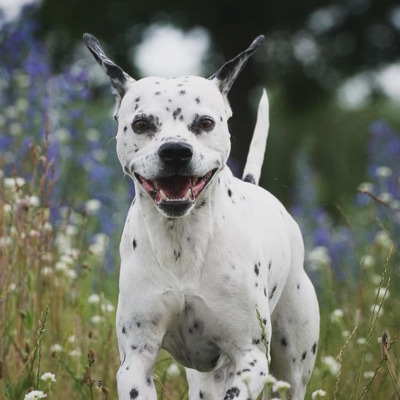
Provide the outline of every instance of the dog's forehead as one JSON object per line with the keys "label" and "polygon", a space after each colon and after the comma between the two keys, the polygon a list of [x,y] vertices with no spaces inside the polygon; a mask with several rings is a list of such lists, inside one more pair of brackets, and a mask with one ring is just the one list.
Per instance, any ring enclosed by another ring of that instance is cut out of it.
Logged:
{"label": "dog's forehead", "polygon": [[166,78],[150,77],[141,79],[137,81],[130,87],[123,100],[125,104],[141,104],[145,103],[150,104],[166,103],[175,104],[199,106],[206,104],[211,107],[225,108],[225,104],[222,96],[216,85],[210,80],[197,76],[187,76],[175,78]]}

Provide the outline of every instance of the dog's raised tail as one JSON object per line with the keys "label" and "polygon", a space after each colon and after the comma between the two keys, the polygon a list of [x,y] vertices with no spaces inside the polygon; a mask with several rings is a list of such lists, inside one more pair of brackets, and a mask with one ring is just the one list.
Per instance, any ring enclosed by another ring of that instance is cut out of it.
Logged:
{"label": "dog's raised tail", "polygon": [[259,103],[257,116],[257,120],[250,146],[242,178],[243,180],[257,185],[259,181],[264,158],[268,134],[269,128],[269,103],[265,88],[264,90]]}

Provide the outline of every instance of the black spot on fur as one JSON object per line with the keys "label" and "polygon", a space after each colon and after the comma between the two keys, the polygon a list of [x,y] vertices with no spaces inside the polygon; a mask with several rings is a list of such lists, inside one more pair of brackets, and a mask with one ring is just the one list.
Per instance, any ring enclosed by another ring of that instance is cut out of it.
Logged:
{"label": "black spot on fur", "polygon": [[231,197],[232,197],[232,193],[231,189],[228,188],[228,196]]}
{"label": "black spot on fur", "polygon": [[122,327],[122,333],[125,334],[126,334],[126,328],[124,327]]}
{"label": "black spot on fur", "polygon": [[151,378],[150,377],[146,377],[146,381],[147,385],[149,385],[150,387],[151,383]]}
{"label": "black spot on fur", "polygon": [[182,110],[180,109],[182,108],[178,108],[173,112],[172,116],[173,114],[173,119],[176,120],[179,115],[180,115]]}
{"label": "black spot on fur", "polygon": [[184,119],[183,115],[180,115],[179,118],[180,121],[183,121]]}
{"label": "black spot on fur", "polygon": [[157,95],[160,95],[161,93],[162,92],[158,91],[153,94]]}
{"label": "black spot on fur", "polygon": [[314,343],[312,347],[312,351],[314,355],[316,353],[317,343]]}
{"label": "black spot on fur", "polygon": [[266,297],[267,296],[267,292],[265,286],[264,288],[264,296]]}
{"label": "black spot on fur", "polygon": [[133,250],[135,250],[137,246],[137,243],[135,239],[134,238],[132,242]]}
{"label": "black spot on fur", "polygon": [[302,360],[303,362],[306,358],[307,354],[306,350],[302,355]]}
{"label": "black spot on fur", "polygon": [[274,295],[275,292],[277,288],[277,287],[276,283],[275,286],[273,288],[269,297],[269,300],[271,300]]}
{"label": "black spot on fur", "polygon": [[202,399],[203,399],[204,395],[204,394],[200,389],[199,394],[199,398]]}
{"label": "black spot on fur", "polygon": [[232,400],[236,397],[238,397],[240,393],[240,389],[236,387],[230,387],[232,388],[228,389],[224,398],[224,400]]}
{"label": "black spot on fur", "polygon": [[137,350],[137,346],[132,345],[131,348],[133,350]]}
{"label": "black spot on fur", "polygon": [[[251,174],[247,174],[243,179],[243,181],[248,182],[254,184],[256,183],[253,175]],[[222,119],[221,120],[222,122]]]}
{"label": "black spot on fur", "polygon": [[186,91],[184,90],[180,90],[179,93],[179,95],[185,95],[186,93]]}
{"label": "black spot on fur", "polygon": [[127,126],[124,126],[123,131],[126,132],[127,130]]}
{"label": "black spot on fur", "polygon": [[196,96],[195,101],[198,105],[200,103],[200,99],[201,98],[197,97]]}
{"label": "black spot on fur", "polygon": [[139,322],[136,323],[136,324],[139,329],[141,327],[141,323]]}
{"label": "black spot on fur", "polygon": [[255,271],[256,276],[259,276],[259,269],[257,264],[255,264],[254,273]]}
{"label": "black spot on fur", "polygon": [[272,265],[272,261],[270,261],[269,264],[268,269],[270,270]]}
{"label": "black spot on fur", "polygon": [[139,102],[140,101],[140,97],[137,97],[135,100],[135,102]]}
{"label": "black spot on fur", "polygon": [[285,347],[288,345],[287,339],[284,337],[282,337],[281,340],[281,345]]}
{"label": "black spot on fur", "polygon": [[170,108],[168,107],[166,107],[166,111],[170,112],[168,111],[170,111]]}
{"label": "black spot on fur", "polygon": [[263,325],[266,325],[267,321],[268,320],[264,319],[262,321]]}
{"label": "black spot on fur", "polygon": [[256,345],[260,343],[260,340],[258,339],[253,339],[252,342],[253,345]]}
{"label": "black spot on fur", "polygon": [[136,399],[139,395],[139,391],[135,388],[134,388],[130,391],[129,396],[130,394],[130,399]]}
{"label": "black spot on fur", "polygon": [[245,372],[250,372],[252,371],[248,368],[246,368],[242,370],[243,374]]}
{"label": "black spot on fur", "polygon": [[300,289],[300,284],[297,284],[297,289]]}

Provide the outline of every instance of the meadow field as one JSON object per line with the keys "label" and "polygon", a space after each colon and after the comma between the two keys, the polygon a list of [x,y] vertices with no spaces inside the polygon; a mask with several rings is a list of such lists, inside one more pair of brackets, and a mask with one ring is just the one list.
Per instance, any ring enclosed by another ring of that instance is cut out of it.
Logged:
{"label": "meadow field", "polygon": [[[115,156],[113,138],[115,127],[111,118],[112,98],[104,88],[96,88],[106,100],[101,103],[91,88],[89,71],[74,65],[57,74],[52,74],[45,45],[33,36],[34,22],[6,26],[0,32],[0,210],[0,399],[14,400],[49,399],[117,399],[115,375],[120,364],[114,324],[118,292],[118,243],[125,215],[133,195],[132,183],[124,179]],[[306,269],[317,289],[321,313],[321,333],[316,364],[307,393],[306,399],[399,399],[400,343],[400,135],[385,121],[370,121],[367,146],[366,182],[359,182],[350,198],[333,200],[329,208],[319,202],[319,175],[307,150],[300,149],[294,161],[298,172],[293,190],[293,202],[288,207],[302,229],[306,248]],[[161,400],[188,399],[184,370],[163,351],[153,375]],[[281,387],[269,376],[265,383],[271,388]],[[286,399],[283,385],[274,398]]]}

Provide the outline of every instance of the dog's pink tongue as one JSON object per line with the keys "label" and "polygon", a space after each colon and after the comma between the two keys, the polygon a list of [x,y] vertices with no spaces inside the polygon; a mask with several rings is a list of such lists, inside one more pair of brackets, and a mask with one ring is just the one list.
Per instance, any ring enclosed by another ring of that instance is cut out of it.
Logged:
{"label": "dog's pink tongue", "polygon": [[188,190],[191,186],[191,178],[183,176],[175,176],[173,177],[165,178],[157,180],[157,189],[162,189],[166,196],[171,199],[179,199],[184,197]]}

